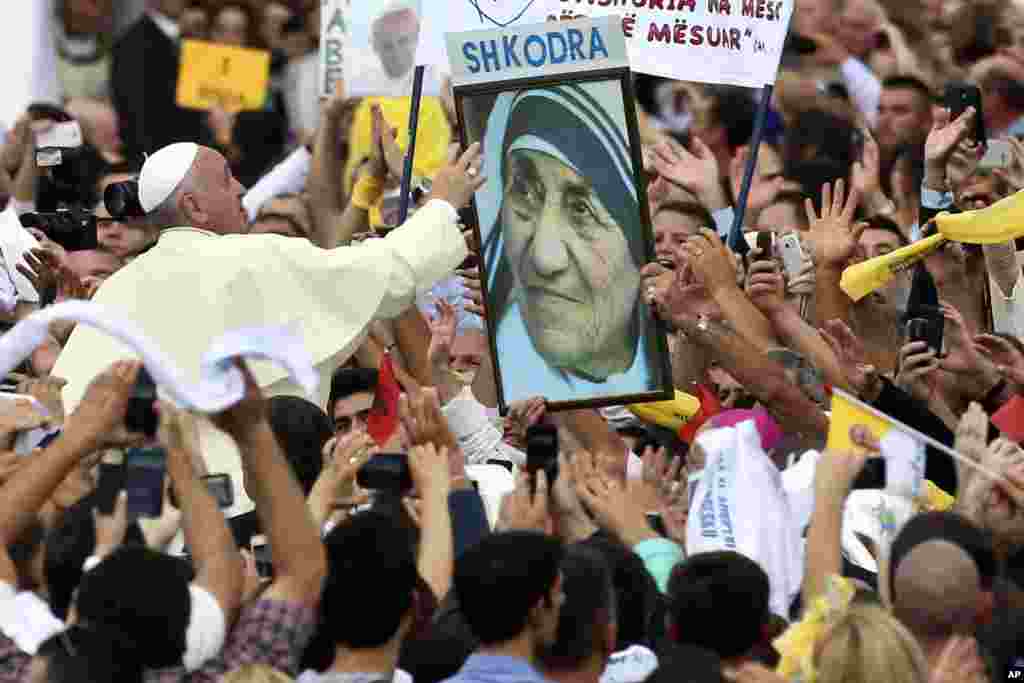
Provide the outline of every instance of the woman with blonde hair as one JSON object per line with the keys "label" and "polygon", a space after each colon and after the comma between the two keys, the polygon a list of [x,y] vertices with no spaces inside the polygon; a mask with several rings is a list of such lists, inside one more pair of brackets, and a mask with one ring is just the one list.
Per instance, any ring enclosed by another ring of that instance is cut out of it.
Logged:
{"label": "woman with blonde hair", "polygon": [[257,664],[246,664],[226,674],[220,679],[220,683],[294,683],[295,679],[271,667]]}
{"label": "woman with blonde hair", "polygon": [[928,670],[923,651],[908,630],[886,611],[879,606],[857,605],[849,608],[823,633],[813,652],[813,662],[817,683],[872,683],[883,680],[889,683],[923,683],[928,680]]}

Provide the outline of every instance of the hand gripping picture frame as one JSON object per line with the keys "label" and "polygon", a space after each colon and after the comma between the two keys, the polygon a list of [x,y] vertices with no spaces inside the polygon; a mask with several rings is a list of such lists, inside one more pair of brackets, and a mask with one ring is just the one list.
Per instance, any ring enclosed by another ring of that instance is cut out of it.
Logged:
{"label": "hand gripping picture frame", "polygon": [[463,146],[481,143],[486,183],[475,195],[471,214],[480,251],[481,275],[500,411],[504,414],[512,402],[544,396],[550,410],[598,407],[669,399],[673,394],[665,329],[641,295],[640,269],[654,259],[653,236],[648,206],[631,76],[620,24],[611,18],[543,24],[447,35],[449,55],[453,57],[453,89]]}

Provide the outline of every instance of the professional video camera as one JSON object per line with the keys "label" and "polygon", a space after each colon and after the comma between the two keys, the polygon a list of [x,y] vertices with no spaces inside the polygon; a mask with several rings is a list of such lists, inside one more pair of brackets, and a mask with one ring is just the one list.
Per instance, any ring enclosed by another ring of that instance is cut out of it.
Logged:
{"label": "professional video camera", "polygon": [[[70,207],[50,213],[25,213],[20,218],[23,227],[40,229],[45,235],[68,251],[76,251],[97,248],[97,217],[90,211],[77,207]],[[144,217],[145,213],[138,198],[138,181],[132,180],[109,184],[104,193],[104,204],[112,220],[127,221]]]}

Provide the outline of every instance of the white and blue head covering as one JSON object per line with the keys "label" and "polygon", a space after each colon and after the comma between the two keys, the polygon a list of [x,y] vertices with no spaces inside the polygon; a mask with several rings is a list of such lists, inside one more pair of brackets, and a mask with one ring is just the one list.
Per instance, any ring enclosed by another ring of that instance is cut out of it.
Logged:
{"label": "white and blue head covering", "polygon": [[499,94],[487,122],[484,140],[484,171],[488,183],[479,191],[477,200],[489,293],[499,320],[505,314],[514,283],[511,268],[504,256],[501,217],[506,159],[510,151],[531,150],[552,156],[590,181],[596,193],[624,233],[636,266],[640,268],[646,260],[642,229],[639,223],[638,195],[628,139],[620,83],[616,80],[546,86]]}

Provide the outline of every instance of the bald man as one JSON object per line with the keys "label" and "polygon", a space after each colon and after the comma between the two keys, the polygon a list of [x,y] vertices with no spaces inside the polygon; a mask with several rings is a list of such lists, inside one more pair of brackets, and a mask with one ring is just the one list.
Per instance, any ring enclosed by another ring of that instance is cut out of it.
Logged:
{"label": "bald man", "polygon": [[[189,143],[174,143],[148,158],[139,177],[139,199],[157,243],[107,280],[93,300],[122,318],[133,321],[170,356],[190,382],[198,382],[202,358],[215,339],[226,332],[250,327],[297,326],[321,378],[319,404],[326,404],[333,370],[345,362],[363,340],[370,321],[400,316],[424,292],[453,271],[469,253],[457,221],[456,207],[464,206],[481,183],[478,145],[441,170],[434,180],[431,198],[410,220],[384,238],[349,247],[321,248],[310,241],[271,234],[251,235],[241,200],[244,190],[232,174],[227,160],[216,150]],[[62,393],[67,410],[74,410],[91,378],[127,352],[121,344],[91,328],[77,326],[52,372],[69,381]],[[201,449],[212,473],[230,473],[235,484],[236,504],[230,514],[242,514],[252,508],[242,489],[240,463],[233,442],[206,422],[201,428]],[[268,395],[303,395],[277,366],[257,365],[253,371]],[[332,247],[349,243],[351,236],[335,234],[316,243]]]}

